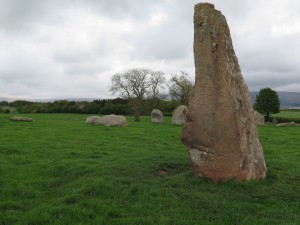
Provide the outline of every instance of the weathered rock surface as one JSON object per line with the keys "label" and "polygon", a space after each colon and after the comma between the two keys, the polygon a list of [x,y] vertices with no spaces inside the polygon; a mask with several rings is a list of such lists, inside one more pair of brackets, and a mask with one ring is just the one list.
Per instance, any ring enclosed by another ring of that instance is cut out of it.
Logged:
{"label": "weathered rock surface", "polygon": [[280,127],[291,126],[300,126],[300,124],[298,124],[292,121],[293,122],[281,123],[276,124],[276,126]]}
{"label": "weathered rock surface", "polygon": [[257,125],[264,125],[265,123],[265,119],[264,115],[263,115],[256,111],[254,111],[256,122]]}
{"label": "weathered rock surface", "polygon": [[102,117],[98,116],[89,116],[91,117],[87,117],[85,121],[85,122],[89,124],[92,124],[98,119]]}
{"label": "weathered rock surface", "polygon": [[184,125],[186,120],[186,118],[187,106],[183,105],[178,106],[173,112],[172,115],[172,124],[177,125]]}
{"label": "weathered rock surface", "polygon": [[116,115],[107,115],[99,118],[95,121],[94,122],[95,125],[101,125],[113,127],[116,126],[127,127],[128,125],[128,123],[125,117],[124,116]]}
{"label": "weathered rock surface", "polygon": [[153,109],[151,113],[151,122],[154,123],[160,123],[160,124],[164,123],[164,118],[163,114],[160,110],[156,109]]}
{"label": "weathered rock surface", "polygon": [[254,114],[249,92],[242,76],[238,61],[233,48],[228,25],[225,18],[220,11],[215,10],[213,4],[203,3],[195,5],[194,24],[194,51],[196,75],[196,82],[189,103],[187,114],[187,120],[183,129],[182,136],[183,143],[187,146],[192,162],[195,176],[206,176],[215,182],[221,180],[226,181],[232,178],[239,180],[243,180],[260,179],[266,177],[266,166],[262,147],[259,141]]}
{"label": "weathered rock surface", "polygon": [[24,117],[16,116],[14,116],[10,118],[12,121],[18,121],[29,122],[33,122],[33,119],[32,118]]}

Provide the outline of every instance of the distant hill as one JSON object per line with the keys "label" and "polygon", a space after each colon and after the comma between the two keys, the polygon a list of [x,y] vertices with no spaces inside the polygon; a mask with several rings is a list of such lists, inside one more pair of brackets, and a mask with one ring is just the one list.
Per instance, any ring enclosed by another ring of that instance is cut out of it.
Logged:
{"label": "distant hill", "polygon": [[10,99],[9,98],[1,97],[0,98],[0,102],[3,101],[10,101]]}
{"label": "distant hill", "polygon": [[[300,108],[300,93],[296,92],[287,92],[277,91],[277,93],[279,97],[280,103],[280,107],[283,108]],[[253,102],[255,102],[256,96],[257,96],[259,92],[257,91],[253,92],[250,92],[251,96]]]}
{"label": "distant hill", "polygon": [[18,100],[24,100],[34,102],[53,102],[59,100],[77,101],[83,101],[92,102],[94,100],[100,99],[98,98],[69,98],[53,99],[31,99],[21,98],[23,99],[17,98],[10,98],[0,97],[0,102],[2,101],[6,101],[10,102]]}

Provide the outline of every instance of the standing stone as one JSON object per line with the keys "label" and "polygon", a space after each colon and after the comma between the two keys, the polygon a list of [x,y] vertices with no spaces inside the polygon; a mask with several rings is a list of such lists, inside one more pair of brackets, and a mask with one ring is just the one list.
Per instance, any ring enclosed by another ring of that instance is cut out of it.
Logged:
{"label": "standing stone", "polygon": [[263,115],[256,111],[254,111],[256,122],[257,125],[264,125],[265,123],[265,119],[264,115]]}
{"label": "standing stone", "polygon": [[179,106],[173,111],[172,116],[172,124],[177,125],[184,125],[186,121],[186,117],[187,107],[185,105],[181,105]]}
{"label": "standing stone", "polygon": [[151,122],[154,123],[160,123],[160,124],[164,123],[164,118],[163,114],[160,110],[156,109],[153,109],[151,113]]}
{"label": "standing stone", "polygon": [[233,48],[228,25],[224,16],[218,11],[214,9],[214,5],[206,3],[200,3],[195,6],[194,23],[194,51],[196,75],[196,82],[189,103],[187,115],[187,120],[182,133],[182,141],[188,148],[189,153],[193,166],[195,175],[200,177],[205,176],[216,182],[220,180],[225,181],[235,178],[239,181],[243,180],[260,179],[266,177],[266,168],[262,146],[259,141],[255,120],[254,112],[250,98],[250,94],[242,76],[238,61]]}

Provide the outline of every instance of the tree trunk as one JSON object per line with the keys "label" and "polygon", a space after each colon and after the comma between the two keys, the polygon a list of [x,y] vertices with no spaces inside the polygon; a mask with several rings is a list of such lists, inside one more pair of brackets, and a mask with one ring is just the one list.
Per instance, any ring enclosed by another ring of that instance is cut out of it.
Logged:
{"label": "tree trunk", "polygon": [[141,109],[142,99],[136,98],[134,99],[132,99],[132,105],[131,105],[134,115],[134,121],[136,122],[140,122]]}
{"label": "tree trunk", "polygon": [[140,122],[140,113],[139,112],[135,112],[134,117],[134,121],[136,122]]}
{"label": "tree trunk", "polygon": [[271,122],[270,119],[270,115],[268,111],[266,115],[266,120],[267,122]]}

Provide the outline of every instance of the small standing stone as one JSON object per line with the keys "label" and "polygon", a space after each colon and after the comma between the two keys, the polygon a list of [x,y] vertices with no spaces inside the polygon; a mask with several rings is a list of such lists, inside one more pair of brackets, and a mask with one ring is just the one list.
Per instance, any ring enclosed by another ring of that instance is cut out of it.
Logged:
{"label": "small standing stone", "polygon": [[177,125],[184,125],[186,121],[186,118],[187,106],[183,105],[178,106],[173,112],[172,115],[172,124]]}
{"label": "small standing stone", "polygon": [[160,124],[164,123],[164,117],[162,112],[161,111],[157,109],[153,109],[151,113],[151,122],[154,123],[158,123]]}

